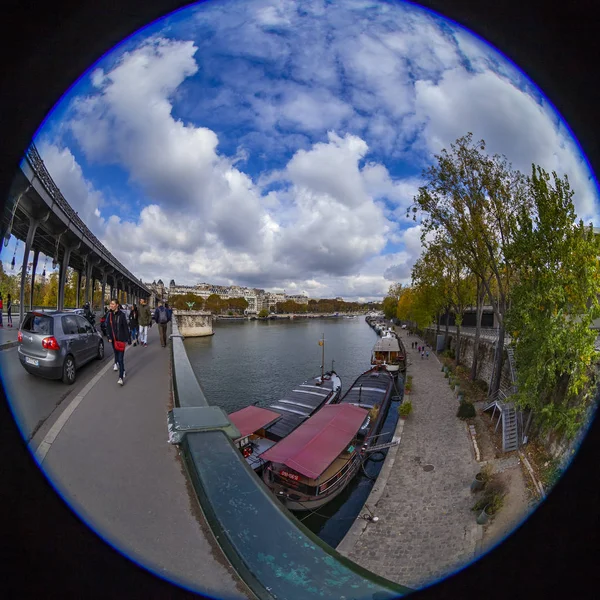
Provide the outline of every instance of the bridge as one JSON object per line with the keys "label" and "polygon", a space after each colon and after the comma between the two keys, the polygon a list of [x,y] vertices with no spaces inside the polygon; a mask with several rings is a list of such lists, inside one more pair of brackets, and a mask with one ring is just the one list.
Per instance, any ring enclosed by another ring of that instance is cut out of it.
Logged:
{"label": "bridge", "polygon": [[[170,352],[159,346],[157,328],[150,328],[149,346],[128,346],[125,355],[125,386],[117,386],[111,353],[78,369],[74,386],[29,375],[21,366],[17,354],[17,328],[0,331],[0,364],[3,386],[22,435],[37,463],[79,517],[104,540],[150,571],[189,589],[219,597],[302,600],[307,599],[368,598],[386,600],[404,595],[412,590],[368,571],[329,547],[285,510],[256,477],[232,443],[232,425],[221,409],[209,405],[189,361],[176,322],[169,326]],[[108,285],[113,296],[122,291],[130,303],[153,293],[106,249],[71,207],[49,175],[34,145],[29,148],[11,189],[9,202],[1,221],[2,238],[14,236],[25,243],[20,292],[20,323],[24,315],[26,274],[30,251],[35,252],[31,276],[33,281],[40,251],[59,266],[58,311],[64,308],[66,274],[69,267],[85,278],[85,301],[89,301],[94,284],[100,280],[104,299]],[[168,408],[176,417],[169,428],[166,417]]]}
{"label": "bridge", "polygon": [[[85,277],[84,302],[90,301],[95,282],[102,282],[102,299],[106,298],[107,284],[112,297],[124,292],[126,302],[137,303],[141,297],[148,298],[154,293],[116,259],[89,229],[65,198],[45,167],[36,147],[32,144],[28,150],[13,181],[0,223],[0,234],[6,245],[11,235],[25,243],[21,275],[19,310],[19,323],[24,316],[25,304],[25,283],[30,252],[34,251],[30,281],[34,281],[40,252],[53,260],[53,265],[59,267],[57,310],[64,309],[65,287],[68,267],[75,269],[78,275],[77,305],[79,307],[82,278]],[[28,305],[32,308],[34,288],[32,284]]]}

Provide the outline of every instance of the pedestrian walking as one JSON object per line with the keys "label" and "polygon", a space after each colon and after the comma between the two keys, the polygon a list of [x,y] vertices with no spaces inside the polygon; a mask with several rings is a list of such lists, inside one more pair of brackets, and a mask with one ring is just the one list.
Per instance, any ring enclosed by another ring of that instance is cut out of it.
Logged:
{"label": "pedestrian walking", "polygon": [[11,294],[9,293],[7,297],[7,326],[9,327],[13,327],[12,314],[12,305]]}
{"label": "pedestrian walking", "polygon": [[120,305],[117,299],[112,299],[110,303],[110,311],[108,315],[107,334],[108,340],[113,346],[115,361],[113,370],[119,371],[119,377],[117,381],[118,385],[123,385],[126,372],[124,362],[124,355],[127,343],[130,343],[130,334],[125,313],[120,309]]}
{"label": "pedestrian walking", "polygon": [[140,299],[140,307],[138,310],[138,314],[139,336],[140,345],[147,347],[147,340],[148,330],[152,325],[152,314],[150,309],[145,299]]}
{"label": "pedestrian walking", "polygon": [[424,351],[421,351],[421,359],[423,359],[425,354]]}
{"label": "pedestrian walking", "polygon": [[138,340],[139,314],[137,306],[134,303],[129,314],[129,327],[131,334],[131,338],[133,346],[137,346]]}
{"label": "pedestrian walking", "polygon": [[168,322],[171,320],[168,309],[163,305],[162,301],[159,301],[158,306],[155,311],[154,316],[154,320],[158,323],[161,345],[162,347],[166,347],[167,343],[167,330]]}
{"label": "pedestrian walking", "polygon": [[428,360],[429,356],[429,352],[427,349],[426,353],[426,357]]}
{"label": "pedestrian walking", "polygon": [[0,328],[3,328],[3,320],[2,322],[3,314],[3,302],[2,295],[0,292]]}

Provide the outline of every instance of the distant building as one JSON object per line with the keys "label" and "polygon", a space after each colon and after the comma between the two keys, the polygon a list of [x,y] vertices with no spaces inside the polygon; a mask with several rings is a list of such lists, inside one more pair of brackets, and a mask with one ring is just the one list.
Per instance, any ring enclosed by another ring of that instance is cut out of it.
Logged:
{"label": "distant building", "polygon": [[185,285],[177,285],[173,278],[166,289],[161,281],[147,284],[159,297],[170,298],[174,296],[190,293],[205,299],[214,294],[225,300],[233,298],[244,298],[248,304],[245,314],[254,315],[265,309],[270,312],[275,310],[276,304],[291,300],[299,304],[308,304],[309,298],[305,295],[287,295],[283,292],[267,292],[263,289],[242,287],[237,285],[227,286],[222,286],[204,282],[189,286]]}

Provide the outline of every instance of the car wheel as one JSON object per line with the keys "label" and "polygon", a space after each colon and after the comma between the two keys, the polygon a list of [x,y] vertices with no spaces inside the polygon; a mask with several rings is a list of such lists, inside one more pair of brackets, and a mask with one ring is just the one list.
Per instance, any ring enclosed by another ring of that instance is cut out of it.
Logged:
{"label": "car wheel", "polygon": [[62,381],[68,385],[72,385],[75,381],[75,377],[76,369],[74,360],[72,356],[68,355],[65,359],[63,366],[63,372]]}
{"label": "car wheel", "polygon": [[102,360],[104,357],[104,344],[102,340],[100,340],[98,346],[97,360]]}

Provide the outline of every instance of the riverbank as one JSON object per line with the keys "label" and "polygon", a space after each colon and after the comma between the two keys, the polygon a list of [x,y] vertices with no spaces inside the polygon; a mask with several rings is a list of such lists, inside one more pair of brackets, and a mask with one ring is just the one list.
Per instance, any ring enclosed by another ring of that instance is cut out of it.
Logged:
{"label": "riverbank", "polygon": [[284,314],[272,314],[266,317],[259,317],[255,315],[212,315],[214,320],[234,321],[258,320],[263,321],[289,319],[311,319],[334,318],[358,318],[364,316],[364,313],[340,313],[336,314],[324,313],[319,313],[315,314],[311,313],[288,313]]}
{"label": "riverbank", "polygon": [[411,348],[411,341],[423,341],[398,328],[398,333],[407,351],[407,374],[412,375],[412,389],[410,396],[414,411],[395,433],[401,435],[400,444],[389,452],[381,475],[385,479],[378,480],[366,505],[378,521],[365,521],[366,527],[354,528],[337,548],[341,553],[369,570],[415,589],[421,588],[451,573],[472,560],[481,546],[482,532],[471,509],[474,501],[469,487],[480,466],[476,460],[469,430],[465,423],[456,417],[457,401],[441,371],[441,366],[434,353],[422,360],[416,350]]}
{"label": "riverbank", "polygon": [[[536,499],[532,494],[522,461],[517,453],[503,454],[488,414],[482,413],[483,403],[476,404],[477,416],[467,424],[456,417],[457,400],[443,375],[438,357],[430,350],[429,358],[421,358],[416,350],[411,347],[412,342],[423,343],[420,338],[398,328],[398,334],[406,347],[408,361],[407,374],[411,375],[413,388],[409,398],[413,406],[413,414],[399,423],[394,436],[401,444],[390,449],[381,473],[361,513],[378,517],[377,522],[360,517],[336,549],[369,570],[415,589],[423,587],[450,574],[483,554],[508,535],[524,520],[535,506]],[[469,489],[474,476],[487,463],[506,490],[503,507],[486,525],[478,525],[472,507],[477,497]]]}

